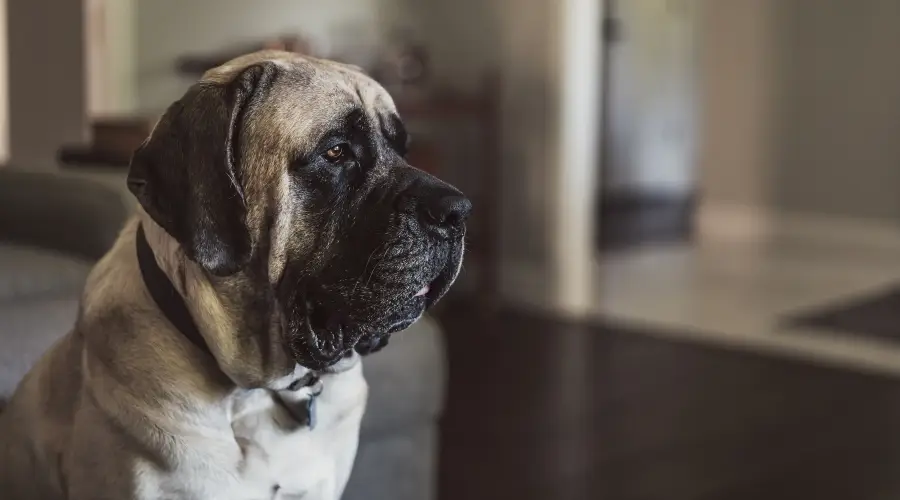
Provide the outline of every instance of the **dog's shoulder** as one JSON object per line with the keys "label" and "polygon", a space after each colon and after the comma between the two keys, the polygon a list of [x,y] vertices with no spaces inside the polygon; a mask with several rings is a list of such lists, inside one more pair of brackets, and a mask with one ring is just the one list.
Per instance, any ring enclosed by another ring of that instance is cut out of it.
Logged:
{"label": "dog's shoulder", "polygon": [[87,363],[128,388],[131,393],[143,398],[154,397],[153,390],[162,389],[168,394],[183,392],[186,399],[204,399],[208,390],[223,391],[210,374],[216,372],[214,360],[208,359],[175,329],[160,311],[144,284],[137,258],[135,239],[140,220],[135,217],[125,226],[113,247],[97,264],[89,276],[82,298],[79,316],[76,325],[76,334],[84,338]]}
{"label": "dog's shoulder", "polygon": [[88,333],[94,330],[104,330],[93,326],[95,322],[102,322],[111,314],[122,312],[127,316],[141,308],[142,296],[142,288],[135,246],[137,228],[140,222],[137,218],[133,218],[125,226],[110,250],[98,261],[88,276],[81,299],[78,323]]}
{"label": "dog's shoulder", "polygon": [[[74,422],[84,390],[81,366],[81,347],[79,339],[73,331],[61,338],[47,350],[20,382],[14,394],[0,415],[0,498],[3,493],[19,492],[26,498],[57,498],[61,491],[63,482],[59,460],[66,452],[72,436]],[[22,478],[33,478],[27,482],[22,482]]]}

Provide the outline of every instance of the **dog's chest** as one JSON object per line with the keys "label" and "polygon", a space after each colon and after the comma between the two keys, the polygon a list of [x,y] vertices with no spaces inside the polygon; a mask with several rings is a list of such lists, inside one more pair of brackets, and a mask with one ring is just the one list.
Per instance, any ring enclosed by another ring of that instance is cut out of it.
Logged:
{"label": "dog's chest", "polygon": [[309,391],[305,390],[275,392],[264,390],[247,391],[234,397],[232,426],[235,439],[241,450],[241,458],[233,474],[239,484],[229,492],[228,498],[271,498],[275,499],[300,498],[311,500],[336,500],[349,472],[357,448],[359,429],[367,394],[367,387],[359,366],[352,370],[323,380],[322,392],[316,397],[314,426],[310,426],[302,417],[307,408]]}

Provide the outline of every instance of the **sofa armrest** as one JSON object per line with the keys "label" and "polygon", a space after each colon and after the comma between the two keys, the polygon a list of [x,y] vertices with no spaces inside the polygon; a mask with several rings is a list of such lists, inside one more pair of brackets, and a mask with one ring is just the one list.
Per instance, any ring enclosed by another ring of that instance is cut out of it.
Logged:
{"label": "sofa armrest", "polygon": [[121,192],[101,182],[69,174],[54,172],[29,172],[6,168],[0,170],[0,240],[16,244],[31,245],[92,259],[98,259],[109,249],[132,211]]}

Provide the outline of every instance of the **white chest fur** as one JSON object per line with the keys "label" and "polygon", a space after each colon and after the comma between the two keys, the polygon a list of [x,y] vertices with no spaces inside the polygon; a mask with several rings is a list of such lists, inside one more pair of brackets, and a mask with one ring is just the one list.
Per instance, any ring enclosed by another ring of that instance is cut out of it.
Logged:
{"label": "white chest fur", "polygon": [[309,389],[275,391],[260,389],[238,393],[233,398],[231,424],[235,440],[240,448],[241,458],[230,475],[233,479],[226,490],[214,497],[222,499],[271,499],[338,500],[349,477],[357,447],[361,420],[364,412],[368,389],[362,373],[362,365],[359,363],[348,371],[322,377],[322,392],[316,399],[316,425],[313,429],[299,424],[283,405],[300,404],[309,397]]}

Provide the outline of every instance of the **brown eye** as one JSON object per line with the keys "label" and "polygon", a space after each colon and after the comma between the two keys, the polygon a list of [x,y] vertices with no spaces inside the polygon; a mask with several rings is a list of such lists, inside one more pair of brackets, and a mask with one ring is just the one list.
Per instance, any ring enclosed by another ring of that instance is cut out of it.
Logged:
{"label": "brown eye", "polygon": [[347,155],[347,145],[343,144],[339,144],[329,149],[324,153],[323,158],[330,162],[335,163],[345,159]]}

